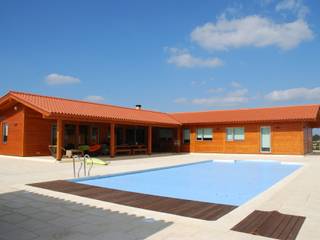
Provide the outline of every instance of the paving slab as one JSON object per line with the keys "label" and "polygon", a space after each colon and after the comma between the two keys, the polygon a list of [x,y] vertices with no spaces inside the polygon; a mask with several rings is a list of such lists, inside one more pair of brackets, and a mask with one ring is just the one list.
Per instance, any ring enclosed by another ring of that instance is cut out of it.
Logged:
{"label": "paving slab", "polygon": [[32,188],[24,186],[30,183],[73,178],[71,162],[57,162],[49,158],[10,158],[0,155],[0,168],[2,184],[0,186],[0,240],[7,239],[17,240],[22,239],[87,239],[119,239],[123,240],[140,239],[158,240],[163,239],[217,239],[221,240],[228,239],[269,239],[262,237],[230,231],[230,228],[239,222],[251,212],[255,210],[276,210],[288,214],[306,216],[306,220],[299,233],[297,239],[315,240],[320,239],[320,174],[320,156],[286,156],[235,154],[181,154],[130,159],[114,160],[107,166],[93,166],[92,175],[100,175],[155,168],[202,161],[207,160],[246,160],[267,159],[289,162],[303,163],[303,167],[293,174],[223,217],[217,221],[210,222],[182,217],[119,205],[86,198]]}

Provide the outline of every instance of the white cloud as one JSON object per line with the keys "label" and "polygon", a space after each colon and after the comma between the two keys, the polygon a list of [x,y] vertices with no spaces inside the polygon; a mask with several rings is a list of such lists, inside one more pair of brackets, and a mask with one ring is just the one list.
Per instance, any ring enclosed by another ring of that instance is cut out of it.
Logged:
{"label": "white cloud", "polygon": [[48,85],[58,85],[71,84],[75,84],[80,83],[80,79],[72,76],[69,76],[53,73],[46,76],[45,81]]}
{"label": "white cloud", "polygon": [[206,85],[207,81],[203,80],[198,81],[194,80],[195,81],[191,81],[191,85],[194,86],[201,86]]}
{"label": "white cloud", "polygon": [[209,93],[214,94],[223,92],[225,89],[223,88],[211,88],[206,91]]}
{"label": "white cloud", "polygon": [[179,104],[184,104],[188,102],[187,98],[181,97],[182,98],[178,98],[174,100],[174,103]]}
{"label": "white cloud", "polygon": [[240,83],[235,81],[232,81],[230,84],[231,87],[236,88],[242,88],[242,87]]}
{"label": "white cloud", "polygon": [[197,98],[192,100],[192,103],[196,105],[204,105],[212,107],[228,107],[240,105],[249,101],[248,90],[249,89],[243,88],[239,89],[237,89],[229,92],[223,96],[212,97],[206,98]]}
{"label": "white cloud", "polygon": [[201,58],[192,56],[187,50],[178,49],[176,48],[167,48],[166,50],[168,51],[170,55],[167,61],[169,64],[173,64],[177,66],[177,67],[188,68],[200,67],[209,68],[215,68],[223,65],[223,62],[218,58]]}
{"label": "white cloud", "polygon": [[265,94],[265,99],[276,102],[283,101],[302,100],[315,100],[319,101],[320,99],[320,87],[312,88],[305,88],[301,87],[303,88],[294,88],[283,90],[276,90],[271,92],[266,95]]}
{"label": "white cloud", "polygon": [[309,8],[305,5],[304,5],[302,0],[281,0],[276,6],[276,11],[289,11],[298,16],[298,18],[304,18],[309,12]]}
{"label": "white cloud", "polygon": [[216,23],[207,23],[194,29],[191,34],[191,39],[202,47],[208,50],[227,50],[233,48],[237,48],[249,46],[259,47],[274,46],[287,50],[296,47],[302,42],[313,38],[313,33],[308,24],[302,19],[298,19],[292,22],[282,23],[277,23],[267,18],[256,15],[235,19],[219,18]]}
{"label": "white cloud", "polygon": [[241,15],[243,9],[243,5],[240,3],[233,3],[232,6],[227,7],[222,13],[220,16],[221,17],[235,17],[240,16],[240,13]]}
{"label": "white cloud", "polygon": [[248,89],[244,88],[240,88],[242,89],[237,89],[233,91],[229,92],[227,96],[232,97],[243,97],[247,95],[248,91]]}
{"label": "white cloud", "polygon": [[92,95],[85,97],[86,102],[87,101],[94,102],[102,102],[106,99],[104,97],[96,95]]}

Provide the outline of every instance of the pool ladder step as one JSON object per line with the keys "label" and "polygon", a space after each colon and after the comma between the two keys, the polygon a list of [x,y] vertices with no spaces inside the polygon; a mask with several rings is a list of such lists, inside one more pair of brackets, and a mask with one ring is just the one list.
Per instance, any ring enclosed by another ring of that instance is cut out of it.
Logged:
{"label": "pool ladder step", "polygon": [[[90,176],[91,171],[93,167],[93,159],[89,156],[91,155],[85,154],[84,156],[74,155],[73,158],[73,172],[74,178],[78,177],[79,179],[82,168],[83,168],[84,177],[89,176]],[[76,162],[78,162],[80,163],[77,173],[76,170]],[[90,166],[87,170],[87,163],[90,163]]]}

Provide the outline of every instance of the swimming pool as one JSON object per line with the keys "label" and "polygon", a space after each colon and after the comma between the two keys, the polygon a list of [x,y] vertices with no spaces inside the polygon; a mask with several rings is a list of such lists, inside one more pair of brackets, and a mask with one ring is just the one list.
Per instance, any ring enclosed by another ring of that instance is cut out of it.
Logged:
{"label": "swimming pool", "polygon": [[262,192],[266,190],[285,177],[286,177],[302,166],[298,164],[287,164],[276,161],[214,161],[210,160],[196,163],[187,164],[164,168],[135,172],[71,180],[73,182],[95,186],[159,196],[221,204],[240,205]]}

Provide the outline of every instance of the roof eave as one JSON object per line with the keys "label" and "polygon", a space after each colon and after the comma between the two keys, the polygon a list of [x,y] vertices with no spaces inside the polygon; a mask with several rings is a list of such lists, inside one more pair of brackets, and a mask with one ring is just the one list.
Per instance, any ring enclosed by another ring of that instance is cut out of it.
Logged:
{"label": "roof eave", "polygon": [[223,121],[215,122],[211,121],[205,122],[199,122],[191,121],[193,122],[182,121],[180,122],[184,125],[203,125],[216,124],[220,125],[225,124],[245,124],[264,123],[268,123],[287,122],[314,122],[318,120],[314,118],[306,118],[304,119],[283,119],[265,120],[257,120],[239,121]]}
{"label": "roof eave", "polygon": [[49,116],[50,114],[49,112],[35,105],[30,103],[19,97],[14,95],[13,93],[9,92],[8,94],[8,98],[11,98],[20,103],[36,111],[37,111],[46,116]]}
{"label": "roof eave", "polygon": [[171,123],[163,122],[147,121],[143,121],[126,119],[122,119],[110,118],[100,117],[84,116],[71,114],[57,113],[51,113],[48,115],[44,115],[44,118],[53,119],[62,119],[66,121],[90,121],[105,122],[112,123],[129,124],[133,124],[138,125],[136,124],[145,125],[164,126],[177,127],[183,125],[180,123]]}

